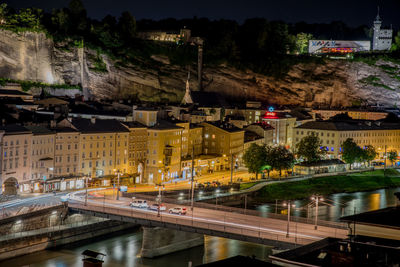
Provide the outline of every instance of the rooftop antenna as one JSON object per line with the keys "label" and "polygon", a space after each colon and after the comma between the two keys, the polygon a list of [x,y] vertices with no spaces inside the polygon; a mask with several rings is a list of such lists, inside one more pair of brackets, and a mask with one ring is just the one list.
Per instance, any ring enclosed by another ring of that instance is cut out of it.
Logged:
{"label": "rooftop antenna", "polygon": [[377,15],[375,19],[375,22],[381,22],[380,13],[380,8],[381,7],[377,6]]}

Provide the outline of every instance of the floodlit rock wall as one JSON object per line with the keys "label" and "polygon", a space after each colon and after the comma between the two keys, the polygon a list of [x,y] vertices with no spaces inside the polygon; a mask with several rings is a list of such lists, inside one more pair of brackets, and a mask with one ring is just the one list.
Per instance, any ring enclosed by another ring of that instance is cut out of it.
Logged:
{"label": "floodlit rock wall", "polygon": [[[105,69],[97,70],[93,59],[97,56],[96,52],[86,48],[68,47],[62,44],[56,44],[43,33],[14,33],[4,30],[0,30],[0,78],[9,78],[17,80],[39,81],[46,83],[82,85],[85,95],[100,99],[107,98],[138,98],[145,101],[155,101],[168,100],[174,102],[180,102],[185,92],[186,69],[172,65],[164,56],[154,55],[151,62],[144,62],[139,60],[134,64],[127,66],[119,64],[105,55],[100,55],[102,61],[105,65]],[[308,106],[320,106],[329,107],[350,106],[356,104],[380,104],[390,106],[400,105],[400,65],[392,62],[379,61],[372,66],[365,63],[341,60],[326,60],[325,64],[307,63],[294,65],[285,77],[278,79],[248,71],[240,71],[227,66],[211,67],[205,65],[203,79],[204,91],[220,92],[229,99],[244,99],[259,100],[277,104],[296,104]],[[196,68],[192,66],[191,88],[197,88]],[[64,92],[58,93],[52,92],[61,96]]]}

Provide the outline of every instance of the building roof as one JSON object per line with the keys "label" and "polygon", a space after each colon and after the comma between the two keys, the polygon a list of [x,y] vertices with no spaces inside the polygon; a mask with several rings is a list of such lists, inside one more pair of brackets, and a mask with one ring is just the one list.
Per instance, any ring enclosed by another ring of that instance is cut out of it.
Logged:
{"label": "building roof", "polygon": [[245,131],[244,136],[244,142],[247,143],[245,142],[250,142],[258,140],[263,139],[263,137],[253,132],[249,131]]}
{"label": "building roof", "polygon": [[105,120],[107,119],[90,119],[76,118],[72,118],[71,122],[74,127],[82,133],[94,133],[115,132],[129,132],[129,130],[117,120],[113,119]]}
{"label": "building roof", "polygon": [[173,123],[164,120],[160,120],[153,126],[148,128],[148,129],[153,130],[170,130],[179,129],[183,129],[182,127],[178,126]]}
{"label": "building roof", "polygon": [[[394,266],[400,264],[399,251],[400,241],[396,240],[387,239],[363,236],[356,236],[349,239],[326,238],[297,248],[282,252],[269,256],[271,260],[280,264],[290,263],[291,266],[388,266],[386,265]],[[386,262],[391,264],[384,264]]]}
{"label": "building roof", "polygon": [[289,114],[293,117],[295,117],[297,121],[308,120],[313,119],[312,115],[305,110],[301,109],[294,109],[289,112]]}
{"label": "building roof", "polygon": [[22,91],[17,90],[1,89],[0,90],[0,95],[14,95],[27,96],[31,96],[31,95]]}
{"label": "building roof", "polygon": [[25,101],[19,97],[10,97],[0,96],[0,103],[6,105],[18,105],[33,106],[37,106],[37,104],[33,104],[35,103],[29,101]]}
{"label": "building roof", "polygon": [[247,265],[248,266],[256,267],[260,267],[279,266],[274,264],[256,259],[256,258],[239,255],[237,256],[236,256],[221,260],[213,262],[200,265],[197,266],[200,267],[243,267]]}
{"label": "building roof", "polygon": [[6,135],[19,134],[24,133],[22,134],[30,133],[32,132],[28,129],[20,125],[16,124],[12,124],[10,125],[0,126],[0,130],[6,131],[5,132]]}
{"label": "building roof", "polygon": [[300,166],[311,167],[324,166],[337,165],[341,165],[345,164],[344,162],[338,159],[323,159],[325,160],[321,160],[314,162],[302,162],[295,165]]}
{"label": "building roof", "polygon": [[361,224],[378,225],[384,227],[389,227],[400,228],[400,205],[395,207],[390,207],[383,209],[376,210],[362,213],[354,215],[342,217],[341,220],[347,222],[355,222]]}
{"label": "building roof", "polygon": [[225,115],[225,120],[230,121],[230,120],[241,121],[246,121],[246,120],[244,116],[236,115],[227,115],[226,117]]}
{"label": "building roof", "polygon": [[272,130],[275,128],[269,124],[269,123],[261,121],[262,122],[258,122],[248,125],[249,126],[258,126],[262,128],[264,130]]}
{"label": "building roof", "polygon": [[269,119],[284,119],[293,118],[293,117],[290,113],[282,111],[276,111],[272,112],[266,111],[264,115],[263,114],[262,119],[268,120]]}
{"label": "building roof", "polygon": [[201,128],[203,127],[198,124],[192,123],[190,123],[189,127],[190,125],[190,129],[196,129]]}
{"label": "building roof", "polygon": [[220,121],[213,122],[207,121],[209,122],[202,122],[203,126],[204,124],[208,124],[212,126],[216,127],[220,129],[231,133],[236,132],[243,132],[244,130],[237,127],[232,124],[225,122],[218,122]]}
{"label": "building roof", "polygon": [[348,131],[369,130],[389,130],[400,129],[400,123],[394,122],[377,121],[363,120],[356,120],[340,121],[329,120],[325,121],[315,121],[307,122],[295,128],[302,129],[328,130],[335,131]]}
{"label": "building roof", "polygon": [[55,132],[46,127],[39,125],[29,125],[31,126],[26,126],[24,127],[31,131],[34,135],[39,135],[54,134]]}
{"label": "building roof", "polygon": [[58,127],[51,129],[57,132],[55,133],[63,133],[74,132],[78,132],[78,131],[70,127]]}
{"label": "building roof", "polygon": [[34,101],[35,104],[44,105],[46,106],[51,105],[68,105],[69,103],[70,102],[54,97],[49,97],[51,98],[47,98],[39,100]]}
{"label": "building roof", "polygon": [[138,107],[132,110],[135,111],[151,111],[155,112],[159,110],[158,109],[153,107]]}
{"label": "building roof", "polygon": [[147,126],[138,122],[134,121],[130,121],[128,122],[120,122],[123,124],[127,127],[130,128],[147,128]]}

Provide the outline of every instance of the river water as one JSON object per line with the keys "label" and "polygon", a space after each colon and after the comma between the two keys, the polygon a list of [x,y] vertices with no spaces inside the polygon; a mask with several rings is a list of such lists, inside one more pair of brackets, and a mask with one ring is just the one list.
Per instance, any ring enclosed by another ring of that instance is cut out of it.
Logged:
{"label": "river water", "polygon": [[[252,256],[256,256],[257,259],[266,260],[271,253],[271,248],[266,246],[222,238],[206,236],[204,246],[194,248],[174,253],[153,259],[147,259],[139,257],[142,239],[142,233],[139,229],[130,233],[89,243],[76,245],[55,250],[49,250],[31,254],[6,261],[0,262],[0,266],[64,267],[78,267],[82,266],[82,258],[80,254],[86,249],[89,249],[101,252],[107,255],[103,266],[107,267],[116,266],[131,266],[139,267],[160,266],[167,267],[171,266],[178,267],[187,267],[190,260],[194,266],[238,255]],[[400,191],[400,187],[399,188],[384,189],[366,192],[346,193],[335,194],[328,196],[324,196],[324,200],[319,209],[319,219],[328,220],[337,220],[342,216],[362,212],[379,209],[395,205],[396,201],[394,193]],[[306,207],[310,200],[298,200],[293,202],[297,206],[293,211],[292,215],[305,217],[313,215],[312,209]],[[257,209],[265,213],[270,212],[282,212],[285,208],[279,202],[277,207],[273,204],[267,204],[256,207]]]}
{"label": "river water", "polygon": [[[322,196],[323,201],[319,203],[318,214],[318,219],[333,221],[338,221],[340,217],[368,211],[380,209],[396,205],[396,198],[394,195],[395,192],[399,192],[400,188],[391,188],[387,189],[382,189],[364,192],[346,193],[340,193],[327,196]],[[295,204],[296,208],[292,209],[292,216],[311,217],[315,217],[315,203],[311,204],[311,199],[304,199],[302,200],[291,201]],[[283,204],[281,201],[277,203],[271,203],[260,205],[254,208],[265,214],[270,213],[281,213],[285,212],[287,208]]]}
{"label": "river water", "polygon": [[206,236],[204,245],[153,259],[147,259],[139,257],[142,240],[142,233],[139,229],[135,231],[115,237],[109,238],[99,241],[56,250],[48,250],[35,253],[2,262],[0,262],[0,266],[9,266],[56,267],[83,267],[81,254],[86,248],[107,254],[103,266],[108,267],[122,266],[143,267],[157,266],[166,267],[187,267],[190,260],[194,266],[215,261],[238,255],[254,256],[258,259],[266,261],[271,253],[271,248],[266,246],[222,238]]}

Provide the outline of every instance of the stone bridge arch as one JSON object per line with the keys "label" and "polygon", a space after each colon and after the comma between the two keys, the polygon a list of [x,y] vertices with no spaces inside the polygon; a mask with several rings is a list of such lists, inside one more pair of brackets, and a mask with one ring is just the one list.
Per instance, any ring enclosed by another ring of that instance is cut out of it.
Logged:
{"label": "stone bridge arch", "polygon": [[4,190],[3,194],[6,195],[16,195],[17,193],[17,188],[18,182],[16,178],[12,177],[11,177],[7,179],[6,179],[3,184],[4,184]]}

